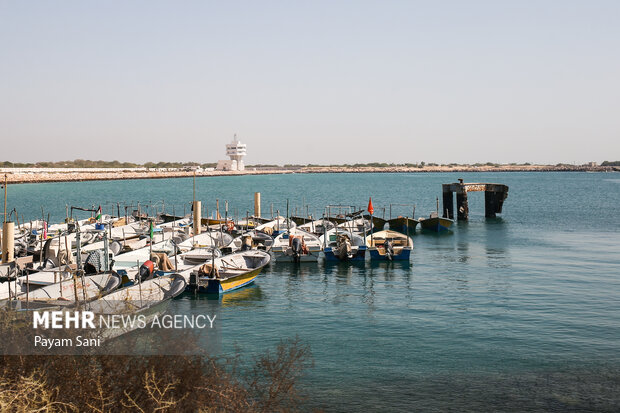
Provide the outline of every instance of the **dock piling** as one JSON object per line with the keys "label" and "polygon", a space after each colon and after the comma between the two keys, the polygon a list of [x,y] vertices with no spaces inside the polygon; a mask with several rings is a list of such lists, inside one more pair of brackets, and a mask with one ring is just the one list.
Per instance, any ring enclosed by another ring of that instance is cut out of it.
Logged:
{"label": "dock piling", "polygon": [[6,263],[14,261],[14,235],[15,223],[11,221],[6,221],[3,223],[2,240],[2,262]]}
{"label": "dock piling", "polygon": [[457,216],[458,220],[468,220],[469,210],[468,205],[467,192],[463,190],[462,192],[456,192],[456,198]]}
{"label": "dock piling", "polygon": [[458,220],[468,220],[469,213],[468,200],[467,196],[468,192],[485,191],[485,217],[490,218],[495,217],[497,213],[501,213],[504,200],[508,197],[508,185],[489,183],[464,183],[462,178],[457,183],[443,184],[442,188],[443,194],[443,218],[454,219],[454,214],[453,193],[456,193],[457,213]]}
{"label": "dock piling", "polygon": [[454,219],[454,202],[453,198],[454,198],[452,191],[446,191],[446,187],[444,184],[443,191],[443,217],[446,218],[450,219]]}
{"label": "dock piling", "polygon": [[261,193],[259,192],[255,192],[254,195],[254,216],[256,217],[260,217],[261,215]]}
{"label": "dock piling", "polygon": [[193,204],[193,229],[194,235],[199,235],[201,232],[201,201],[194,201]]}

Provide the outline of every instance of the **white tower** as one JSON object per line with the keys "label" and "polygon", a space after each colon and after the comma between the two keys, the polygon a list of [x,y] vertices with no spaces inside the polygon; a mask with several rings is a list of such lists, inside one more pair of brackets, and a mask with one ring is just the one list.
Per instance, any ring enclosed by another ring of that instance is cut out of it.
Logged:
{"label": "white tower", "polygon": [[243,157],[247,154],[246,149],[246,145],[240,142],[235,133],[232,143],[226,145],[226,155],[230,157],[231,162],[230,169],[233,170],[243,171],[245,169],[244,166]]}

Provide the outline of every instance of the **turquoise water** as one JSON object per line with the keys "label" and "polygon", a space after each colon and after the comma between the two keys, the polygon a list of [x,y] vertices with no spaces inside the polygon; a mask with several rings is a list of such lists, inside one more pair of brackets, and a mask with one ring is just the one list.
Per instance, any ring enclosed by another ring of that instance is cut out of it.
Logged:
{"label": "turquoise water", "polygon": [[[262,192],[263,214],[269,213],[271,203],[284,214],[288,197],[292,210],[306,202],[312,212],[332,202],[363,206],[372,195],[376,212],[389,203],[416,203],[416,215],[426,215],[435,208],[435,197],[441,197],[441,184],[464,178],[466,182],[498,182],[511,187],[500,219],[484,219],[484,194],[470,193],[470,222],[457,224],[451,234],[415,234],[415,247],[411,263],[369,263],[357,265],[301,264],[275,264],[266,269],[255,285],[218,300],[195,299],[187,295],[173,302],[173,310],[182,313],[217,313],[217,327],[205,341],[213,353],[229,354],[238,349],[252,356],[274,347],[280,339],[298,336],[311,346],[315,363],[303,379],[309,407],[335,411],[468,411],[508,410],[575,411],[579,410],[620,411],[620,179],[617,173],[463,173],[455,174],[331,174],[197,178],[198,197],[211,211],[217,198],[228,201],[240,216],[253,209],[253,192]],[[192,179],[11,185],[8,202],[29,220],[41,216],[40,205],[56,220],[64,218],[66,205],[105,205],[112,201],[165,201],[167,212],[182,210],[192,196]],[[408,208],[393,213],[409,214]]]}

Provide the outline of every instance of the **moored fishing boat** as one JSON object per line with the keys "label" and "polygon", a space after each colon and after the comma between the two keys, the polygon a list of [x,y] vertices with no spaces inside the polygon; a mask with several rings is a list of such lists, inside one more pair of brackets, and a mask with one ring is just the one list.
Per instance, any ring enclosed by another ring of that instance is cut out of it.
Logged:
{"label": "moored fishing boat", "polygon": [[265,266],[269,264],[271,258],[270,254],[263,251],[255,250],[236,253],[215,259],[200,267],[200,269],[181,272],[181,275],[189,277],[189,288],[198,292],[213,294],[221,294],[238,289],[253,283]]}
{"label": "moored fishing boat", "polygon": [[384,219],[373,215],[366,214],[365,213],[364,218],[372,222],[372,227],[373,231],[381,231],[384,229],[385,225],[388,221]]}
{"label": "moored fishing boat", "polygon": [[436,212],[432,212],[428,218],[420,218],[419,222],[422,229],[437,232],[441,232],[449,230],[454,221],[447,218],[439,217]]}
{"label": "moored fishing boat", "polygon": [[243,230],[250,230],[256,228],[256,227],[271,221],[272,219],[253,216],[248,217],[239,219],[236,223],[236,227]]}
{"label": "moored fishing boat", "polygon": [[336,224],[326,219],[320,219],[318,220],[312,221],[298,226],[298,228],[304,231],[312,233],[316,235],[320,235],[334,228]]}
{"label": "moored fishing boat", "polygon": [[[351,220],[362,215],[365,210],[357,210],[353,211],[353,208],[349,206],[337,205],[330,205],[326,207],[327,211],[327,219],[331,221],[336,224],[341,224]],[[347,213],[340,213],[332,216],[332,209],[337,210],[343,212],[343,210],[348,211]]]}
{"label": "moored fishing boat", "polygon": [[315,235],[297,228],[293,228],[288,231],[279,235],[274,239],[273,246],[271,250],[275,258],[276,262],[317,262],[322,249],[322,245],[319,237]]}
{"label": "moored fishing boat", "polygon": [[257,231],[266,233],[269,235],[276,236],[281,233],[287,230],[296,226],[295,222],[288,220],[285,217],[279,216],[273,220],[267,223],[259,225],[254,229]]}
{"label": "moored fishing boat", "polygon": [[359,218],[350,219],[344,222],[337,225],[339,229],[340,228],[345,229],[353,233],[362,234],[368,234],[373,229],[372,222],[363,217],[357,217]]}
{"label": "moored fishing boat", "polygon": [[441,217],[439,215],[439,201],[437,197],[437,210],[430,214],[429,218],[420,218],[419,222],[423,230],[438,232],[448,231],[452,225],[454,221],[450,219]]}
{"label": "moored fishing boat", "polygon": [[7,303],[14,309],[36,308],[43,305],[50,306],[62,306],[64,307],[87,302],[100,298],[117,289],[121,284],[121,277],[113,272],[81,277],[77,277],[39,288],[35,290],[16,295],[15,299]]}
{"label": "moored fishing boat", "polygon": [[367,248],[363,236],[339,228],[335,228],[320,237],[320,241],[323,246],[324,257],[326,261],[364,261],[365,255]]}
{"label": "moored fishing boat", "polygon": [[[115,291],[101,298],[86,304],[85,308],[99,316],[104,315],[116,316],[121,315],[130,315],[143,316],[146,324],[159,315],[164,313],[170,300],[179,295],[185,290],[187,283],[184,277],[178,274],[171,274],[150,279]],[[103,329],[98,333],[101,338],[110,339],[140,328],[136,323],[122,323],[112,328]]]}
{"label": "moored fishing boat", "polygon": [[399,232],[390,230],[386,230],[371,234],[373,235],[367,239],[367,244],[370,257],[371,260],[385,260],[389,261],[404,260],[409,260],[411,252],[413,248],[413,240],[409,237]]}
{"label": "moored fishing boat", "polygon": [[234,239],[231,235],[225,232],[212,231],[210,232],[204,232],[200,234],[191,236],[185,240],[177,244],[179,248],[182,252],[185,252],[195,248],[204,247],[222,247],[227,245]]}
{"label": "moored fishing boat", "polygon": [[13,280],[0,284],[0,300],[8,299],[35,289],[44,286],[55,284],[61,281],[66,281],[71,280],[73,276],[72,273],[75,269],[75,265],[71,266],[65,266],[51,270],[43,270],[17,277]]}
{"label": "moored fishing boat", "polygon": [[413,234],[419,221],[412,218],[400,216],[398,217],[387,221],[390,230],[399,232],[406,235]]}
{"label": "moored fishing boat", "polygon": [[242,234],[231,241],[223,248],[223,253],[234,253],[249,250],[260,250],[269,252],[273,246],[274,238],[266,233],[254,230]]}

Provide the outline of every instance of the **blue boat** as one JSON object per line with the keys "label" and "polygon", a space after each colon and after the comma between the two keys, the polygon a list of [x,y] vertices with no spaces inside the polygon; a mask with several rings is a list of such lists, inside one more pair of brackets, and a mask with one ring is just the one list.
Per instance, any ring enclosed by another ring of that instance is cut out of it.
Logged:
{"label": "blue boat", "polygon": [[396,231],[386,230],[375,233],[369,238],[367,238],[367,243],[371,261],[402,261],[409,260],[413,247],[413,240],[409,237]]}
{"label": "blue boat", "polygon": [[448,231],[452,225],[454,221],[450,219],[439,216],[439,200],[437,197],[437,210],[430,214],[429,218],[420,218],[419,223],[423,230],[427,230],[437,232],[441,232]]}
{"label": "blue boat", "polygon": [[367,247],[363,237],[359,235],[340,228],[336,228],[327,232],[327,234],[320,237],[321,242],[324,246],[324,256],[325,260],[331,262],[354,261],[361,261],[365,260]]}
{"label": "blue boat", "polygon": [[422,229],[431,231],[438,232],[448,231],[453,223],[453,221],[447,218],[439,217],[436,212],[432,212],[429,218],[425,219],[420,218],[419,222],[422,228]]}

